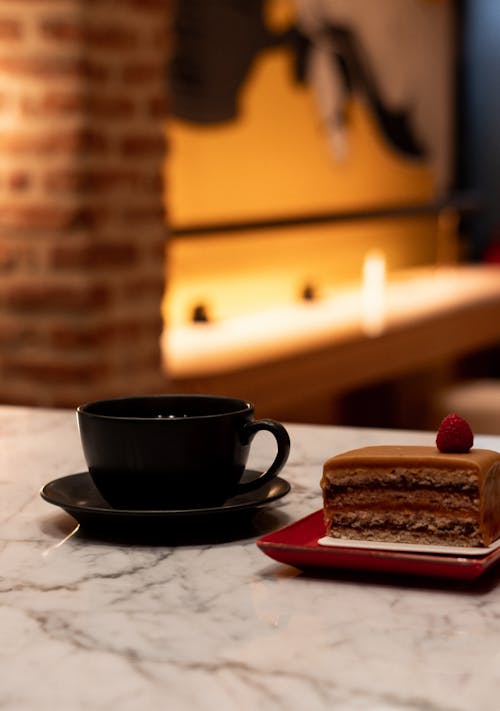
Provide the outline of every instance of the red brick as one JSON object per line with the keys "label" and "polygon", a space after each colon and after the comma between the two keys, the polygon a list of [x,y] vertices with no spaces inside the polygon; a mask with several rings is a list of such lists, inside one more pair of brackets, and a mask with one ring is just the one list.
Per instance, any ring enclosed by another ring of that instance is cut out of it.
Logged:
{"label": "red brick", "polygon": [[[164,253],[158,237],[164,230],[162,165],[166,151],[163,126],[166,99],[164,65],[168,58],[163,48],[169,39],[169,0],[80,0],[22,0],[31,13],[25,30],[35,28],[37,48],[15,41],[16,27],[0,22],[0,35],[7,43],[0,55],[0,70],[14,90],[8,97],[0,90],[0,106],[19,112],[21,120],[0,134],[0,153],[7,161],[1,176],[0,228],[8,239],[0,240],[0,368],[3,376],[0,397],[15,382],[19,398],[31,391],[33,400],[44,404],[69,403],[89,393],[122,392],[130,388],[163,383],[159,342],[163,325],[160,310],[164,289]],[[25,16],[7,14],[5,2],[2,10],[6,21]],[[72,22],[78,13],[83,25]],[[44,158],[55,158],[44,166]]]}
{"label": "red brick", "polygon": [[100,329],[80,328],[75,324],[71,324],[49,327],[48,332],[49,343],[59,349],[73,349],[75,348],[79,350],[83,347],[93,347],[101,343],[101,333]]}
{"label": "red brick", "polygon": [[21,111],[27,116],[77,116],[81,114],[87,114],[95,118],[129,118],[134,115],[136,108],[133,100],[126,96],[118,94],[97,95],[96,93],[80,91],[57,91],[48,91],[42,95],[23,97],[20,102]]}
{"label": "red brick", "polygon": [[16,40],[22,37],[23,31],[22,25],[19,21],[11,19],[4,17],[0,18],[0,38],[2,41],[6,41],[10,39]]}
{"label": "red brick", "polygon": [[103,131],[86,128],[71,132],[67,132],[59,145],[68,149],[79,150],[84,151],[87,155],[89,152],[96,153],[101,153],[108,147],[108,135]]}
{"label": "red brick", "polygon": [[160,310],[161,301],[164,295],[165,286],[165,282],[162,278],[142,277],[138,277],[127,280],[127,283],[123,285],[122,292],[122,298],[126,301],[150,300],[158,303],[158,313]]}
{"label": "red brick", "polygon": [[31,175],[25,171],[20,170],[11,173],[8,177],[8,185],[11,190],[18,192],[23,192],[27,190],[31,184]]}
{"label": "red brick", "polygon": [[153,243],[150,249],[150,254],[154,262],[155,261],[162,261],[160,260],[166,261],[167,253],[167,240],[166,236],[164,240],[158,240],[157,242]]}
{"label": "red brick", "polygon": [[126,344],[130,347],[139,342],[146,329],[142,321],[135,321],[116,322],[91,328],[78,327],[74,324],[61,325],[49,328],[49,340],[56,348],[71,349],[80,349],[84,347],[93,347],[119,343]]}
{"label": "red brick", "polygon": [[59,268],[63,267],[68,268],[94,267],[98,268],[131,265],[137,261],[137,255],[138,251],[136,245],[120,243],[118,244],[67,245],[59,245],[52,250],[51,261],[54,267]]}
{"label": "red brick", "polygon": [[3,360],[3,371],[6,378],[21,377],[27,382],[60,383],[91,383],[109,374],[109,368],[105,363],[87,364],[82,364],[75,362],[69,362],[63,358],[58,361],[51,356],[44,359],[39,357],[21,356],[17,353],[15,357],[6,356]]}
{"label": "red brick", "polygon": [[52,130],[30,133],[25,131],[21,132],[5,132],[0,134],[0,152],[7,154],[28,154],[41,155],[81,151],[87,154],[92,153],[102,154],[108,148],[108,136],[103,132],[90,129],[80,129],[68,131],[56,131]]}
{"label": "red brick", "polygon": [[13,203],[0,205],[0,226],[16,229],[27,229],[62,230],[86,227],[93,227],[104,222],[104,213],[95,208],[66,207],[47,204],[31,205],[16,205]]}
{"label": "red brick", "polygon": [[44,79],[58,79],[65,78],[103,80],[109,75],[102,64],[83,58],[75,58],[64,56],[37,56],[33,57],[23,56],[4,56],[0,57],[0,71],[8,75]]}
{"label": "red brick", "polygon": [[32,346],[38,344],[43,337],[38,329],[32,325],[27,325],[18,321],[14,322],[10,321],[0,321],[0,343],[4,353],[6,348],[19,348],[19,346]]}
{"label": "red brick", "polygon": [[137,46],[137,33],[129,27],[116,24],[110,25],[88,25],[82,22],[53,17],[43,19],[40,24],[40,32],[44,38],[61,42],[83,44],[92,48],[115,50],[116,49],[129,49]]}
{"label": "red brick", "polygon": [[11,271],[15,268],[19,261],[19,246],[12,243],[0,243],[0,271],[4,272]]}
{"label": "red brick", "polygon": [[93,286],[80,286],[72,284],[60,285],[51,282],[41,283],[27,282],[23,283],[7,284],[2,290],[3,301],[7,306],[21,310],[38,311],[85,312],[89,309],[101,307],[109,303],[111,296],[109,288],[103,285]]}
{"label": "red brick", "polygon": [[4,272],[12,269],[16,265],[17,261],[17,254],[15,249],[10,246],[0,244],[0,271]]}
{"label": "red brick", "polygon": [[40,267],[43,250],[43,246],[39,244],[38,239],[34,245],[28,241],[12,239],[5,239],[0,241],[0,271],[5,272],[18,272],[21,270],[27,270],[32,271]]}
{"label": "red brick", "polygon": [[135,359],[134,363],[135,367],[140,368],[144,372],[153,371],[157,369],[160,374],[162,367],[162,359],[160,347],[158,346],[157,348],[153,348],[150,352],[146,353],[139,357]]}
{"label": "red brick", "polygon": [[81,42],[84,32],[82,22],[75,20],[71,20],[63,18],[53,17],[42,19],[39,24],[39,30],[41,35],[48,39],[53,39],[60,41]]}
{"label": "red brick", "polygon": [[160,51],[165,51],[174,41],[172,32],[169,27],[167,21],[154,29],[151,35],[151,46]]}
{"label": "red brick", "polygon": [[148,103],[150,116],[161,119],[163,117],[167,118],[168,106],[168,99],[166,93],[165,95],[157,96],[151,98]]}
{"label": "red brick", "polygon": [[122,75],[126,83],[138,83],[145,84],[150,82],[153,83],[161,82],[164,78],[164,69],[158,62],[136,62],[125,65],[123,68]]}
{"label": "red brick", "polygon": [[61,228],[71,223],[75,212],[74,208],[53,207],[42,204],[40,205],[16,205],[14,202],[6,205],[0,205],[0,225],[18,228],[25,228],[36,227],[48,229]]}
{"label": "red brick", "polygon": [[136,9],[141,12],[146,11],[151,11],[158,15],[161,20],[163,16],[168,17],[168,9],[171,4],[172,0],[122,0],[122,6]]}
{"label": "red brick", "polygon": [[82,113],[86,105],[86,101],[85,94],[80,91],[48,91],[41,96],[25,96],[20,98],[20,108],[23,114],[27,116],[67,116],[76,115]]}
{"label": "red brick", "polygon": [[163,207],[154,204],[150,206],[133,207],[125,208],[123,211],[123,218],[126,224],[131,225],[145,225],[148,223],[165,223],[165,213]]}
{"label": "red brick", "polygon": [[65,170],[50,171],[45,177],[44,184],[49,192],[78,193],[87,195],[108,193],[117,191],[140,192],[150,194],[152,190],[161,190],[162,178],[156,174],[143,174],[135,169],[104,169],[80,170],[71,171]]}
{"label": "red brick", "polygon": [[87,106],[89,113],[95,118],[128,118],[134,115],[136,110],[134,102],[129,97],[121,95],[115,95],[97,96],[95,95],[89,98]]}
{"label": "red brick", "polygon": [[135,114],[136,108],[133,100],[126,96],[115,94],[98,95],[79,91],[48,91],[41,96],[27,96],[22,99],[20,105],[21,111],[27,116],[75,116],[87,114],[95,118],[129,118]]}
{"label": "red brick", "polygon": [[120,149],[123,154],[128,157],[150,155],[162,155],[165,149],[165,141],[163,137],[155,134],[143,134],[129,135],[122,138],[120,142]]}

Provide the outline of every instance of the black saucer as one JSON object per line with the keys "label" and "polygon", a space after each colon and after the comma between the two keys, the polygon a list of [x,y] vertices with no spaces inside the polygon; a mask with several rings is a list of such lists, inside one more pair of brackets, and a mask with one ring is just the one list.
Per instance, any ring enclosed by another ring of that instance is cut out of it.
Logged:
{"label": "black saucer", "polygon": [[[81,525],[122,524],[130,525],[151,524],[160,524],[212,517],[228,516],[251,512],[269,505],[286,495],[290,490],[290,483],[279,477],[253,491],[230,498],[222,506],[207,508],[160,510],[115,509],[105,501],[96,488],[88,472],[83,472],[56,479],[44,485],[40,491],[42,498],[49,503],[60,507],[75,518]],[[242,480],[248,476],[254,478],[257,473],[247,470]]]}

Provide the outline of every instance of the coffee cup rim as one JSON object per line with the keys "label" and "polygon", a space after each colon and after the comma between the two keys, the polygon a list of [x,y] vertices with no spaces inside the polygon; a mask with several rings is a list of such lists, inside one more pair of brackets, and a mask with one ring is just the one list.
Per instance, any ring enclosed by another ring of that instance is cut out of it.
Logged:
{"label": "coffee cup rim", "polygon": [[149,394],[97,399],[80,405],[76,409],[77,414],[98,419],[107,420],[134,421],[160,422],[173,421],[182,421],[186,419],[184,416],[164,418],[151,416],[106,414],[92,411],[93,406],[97,408],[107,404],[139,401],[144,400],[160,400],[169,398],[197,400],[211,400],[224,401],[242,406],[222,412],[207,414],[189,415],[189,421],[223,417],[248,412],[254,412],[252,403],[244,399],[229,396],[208,394],[174,393]]}

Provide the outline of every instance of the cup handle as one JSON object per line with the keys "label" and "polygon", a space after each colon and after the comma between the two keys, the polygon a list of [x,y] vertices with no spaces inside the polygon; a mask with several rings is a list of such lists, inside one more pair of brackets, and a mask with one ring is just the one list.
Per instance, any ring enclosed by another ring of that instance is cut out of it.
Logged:
{"label": "cup handle", "polygon": [[275,459],[269,468],[259,476],[249,481],[239,483],[236,487],[232,495],[236,495],[254,490],[259,487],[275,478],[285,464],[288,458],[290,450],[290,439],[287,431],[282,424],[276,421],[268,419],[247,422],[243,427],[243,439],[246,444],[250,443],[257,432],[265,430],[273,434],[276,440],[278,449]]}

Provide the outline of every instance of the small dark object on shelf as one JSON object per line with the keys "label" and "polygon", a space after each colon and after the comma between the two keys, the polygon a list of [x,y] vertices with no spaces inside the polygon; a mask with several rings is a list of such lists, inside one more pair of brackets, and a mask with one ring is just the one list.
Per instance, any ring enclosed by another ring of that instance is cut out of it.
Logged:
{"label": "small dark object on shelf", "polygon": [[307,301],[313,301],[317,299],[317,291],[313,284],[308,283],[302,288],[301,296],[302,300]]}
{"label": "small dark object on shelf", "polygon": [[191,320],[195,323],[208,323],[210,320],[205,304],[198,304],[193,308]]}

